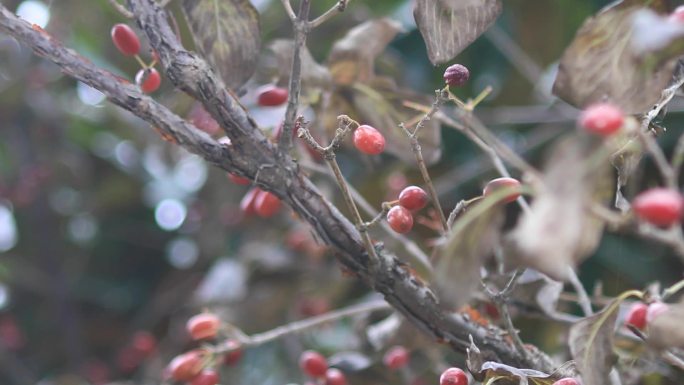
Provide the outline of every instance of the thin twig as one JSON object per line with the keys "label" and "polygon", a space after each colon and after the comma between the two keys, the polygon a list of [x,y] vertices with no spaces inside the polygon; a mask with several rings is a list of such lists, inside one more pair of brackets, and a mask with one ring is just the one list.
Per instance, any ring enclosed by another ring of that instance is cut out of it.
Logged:
{"label": "thin twig", "polygon": [[498,292],[492,291],[483,281],[482,285],[485,290],[494,303],[504,322],[504,325],[510,336],[517,351],[522,355],[527,355],[527,351],[524,346],[524,344],[520,338],[518,331],[514,326],[512,320],[507,304],[510,294],[513,290],[518,279],[523,273],[525,269],[517,269],[513,274],[503,289]]}
{"label": "thin twig", "polygon": [[[317,316],[294,322],[280,326],[265,332],[251,335],[245,335],[240,338],[242,347],[249,347],[258,346],[281,338],[287,335],[295,333],[300,333],[312,328],[340,319],[368,313],[375,311],[391,309],[391,306],[384,300],[374,301],[353,305]],[[221,354],[235,349],[234,344],[228,342],[218,346],[211,351],[216,354]]]}
{"label": "thin twig", "polygon": [[590,298],[584,287],[578,277],[574,269],[570,266],[567,267],[568,273],[568,277],[572,286],[575,290],[578,298],[578,303],[586,317],[592,316],[593,311]]}
{"label": "thin twig", "polygon": [[134,18],[134,14],[128,10],[125,6],[121,4],[116,0],[108,0],[112,7],[124,17],[128,19],[132,19]]}
{"label": "thin twig", "polygon": [[288,16],[292,22],[296,22],[297,18],[297,16],[294,11],[291,4],[290,0],[281,0],[281,2]]}
{"label": "thin twig", "polygon": [[327,11],[315,19],[309,22],[309,28],[313,29],[319,26],[338,14],[344,12],[347,6],[352,0],[338,0],[337,4],[332,7]]}

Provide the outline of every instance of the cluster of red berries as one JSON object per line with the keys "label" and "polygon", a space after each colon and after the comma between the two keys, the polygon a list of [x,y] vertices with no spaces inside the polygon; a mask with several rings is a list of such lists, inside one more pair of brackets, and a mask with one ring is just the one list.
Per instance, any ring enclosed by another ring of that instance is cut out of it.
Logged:
{"label": "cluster of red berries", "polygon": [[299,362],[299,366],[304,374],[312,378],[325,385],[346,385],[347,382],[346,377],[343,372],[336,368],[329,367],[327,360],[322,354],[312,350],[307,350],[300,355]]}
{"label": "cluster of red berries", "polygon": [[642,331],[646,329],[649,323],[653,321],[658,316],[668,311],[669,307],[668,305],[662,302],[657,301],[650,304],[646,304],[641,302],[635,303],[630,308],[625,321],[625,326],[632,327]]}
{"label": "cluster of red berries", "polygon": [[676,190],[665,188],[653,188],[643,192],[636,196],[632,203],[632,207],[636,216],[642,220],[659,227],[669,227],[680,222],[681,218],[684,213],[684,197]]}
{"label": "cluster of red berries", "polygon": [[[170,362],[166,369],[168,376],[176,381],[186,382],[190,385],[216,385],[219,381],[219,377],[218,373],[215,369],[208,367],[208,364],[214,360],[210,356],[214,353],[201,349],[195,349],[177,356]],[[189,334],[194,341],[198,341],[214,339],[218,336],[221,325],[221,320],[214,314],[206,312],[194,316],[189,319],[186,324],[186,328]],[[222,363],[226,365],[233,365],[241,358],[242,354],[239,342],[232,340],[226,342],[227,353],[223,356]]]}
{"label": "cluster of red berries", "polygon": [[408,186],[401,191],[397,201],[398,205],[394,206],[388,211],[386,216],[388,223],[392,229],[398,233],[407,233],[412,229],[414,222],[412,212],[422,209],[427,205],[429,199],[427,194],[422,188],[415,186]]}
{"label": "cluster of red berries", "polygon": [[[114,44],[121,53],[126,56],[134,56],[141,63],[143,63],[139,56],[141,45],[139,38],[133,29],[127,25],[119,23],[113,26],[111,30],[111,37]],[[157,90],[161,84],[161,75],[154,67],[157,61],[155,56],[155,57],[150,65],[142,65],[142,67],[137,73],[135,77],[136,83],[144,93],[151,93]]]}

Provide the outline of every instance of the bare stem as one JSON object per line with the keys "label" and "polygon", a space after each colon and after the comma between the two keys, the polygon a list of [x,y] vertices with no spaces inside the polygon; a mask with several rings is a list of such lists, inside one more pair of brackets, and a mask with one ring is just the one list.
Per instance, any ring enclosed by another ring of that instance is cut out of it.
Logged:
{"label": "bare stem", "polygon": [[134,18],[134,14],[131,12],[123,5],[116,0],[108,0],[112,7],[124,17],[128,19],[130,19]]}
{"label": "bare stem", "polygon": [[332,7],[327,11],[309,23],[309,28],[313,29],[319,26],[327,21],[336,15],[344,11],[351,0],[338,0],[337,4]]}
{"label": "bare stem", "polygon": [[586,317],[593,315],[593,310],[591,306],[591,302],[590,298],[581,282],[578,277],[575,271],[572,267],[568,266],[568,275],[571,283],[576,292],[578,298],[578,302],[582,310]]}
{"label": "bare stem", "polygon": [[290,0],[281,0],[282,5],[291,21],[294,22],[297,20],[297,16],[294,11],[291,4]]}
{"label": "bare stem", "polygon": [[[300,333],[312,328],[320,326],[324,324],[344,318],[367,313],[379,310],[391,309],[391,306],[383,300],[377,300],[369,302],[353,305],[326,313],[322,315],[313,317],[283,325],[262,333],[254,334],[250,336],[246,335],[240,338],[242,347],[249,347],[258,346],[281,338],[287,335],[295,333]],[[234,344],[227,342],[218,346],[212,350],[213,353],[220,354],[228,352],[236,348]]]}
{"label": "bare stem", "polygon": [[512,340],[515,347],[519,354],[526,356],[527,352],[522,341],[519,336],[517,329],[514,327],[507,303],[511,292],[512,292],[518,279],[523,273],[525,269],[517,269],[513,274],[504,288],[500,291],[498,293],[491,290],[486,284],[482,284],[485,290],[494,303],[502,317],[506,329]]}

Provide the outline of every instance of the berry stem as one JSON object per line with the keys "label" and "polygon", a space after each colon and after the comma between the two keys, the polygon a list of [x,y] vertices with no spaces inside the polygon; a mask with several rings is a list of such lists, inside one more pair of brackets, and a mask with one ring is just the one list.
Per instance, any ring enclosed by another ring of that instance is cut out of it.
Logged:
{"label": "berry stem", "polygon": [[319,26],[327,21],[339,13],[344,12],[347,6],[352,0],[338,0],[338,2],[327,11],[315,19],[309,22],[309,28],[313,29]]}
{"label": "berry stem", "polygon": [[508,307],[508,300],[511,293],[514,289],[518,279],[523,273],[525,269],[516,269],[513,274],[503,289],[498,292],[494,292],[482,281],[482,285],[485,291],[492,300],[501,316],[505,327],[513,342],[515,348],[522,356],[527,357],[527,352],[517,330],[514,326],[512,320]]}
{"label": "berry stem", "polygon": [[121,4],[116,0],[108,0],[111,6],[125,18],[128,19],[132,19],[134,18],[134,14],[128,10],[125,6]]}
{"label": "berry stem", "polygon": [[420,171],[432,201],[438,213],[442,228],[442,233],[446,234],[449,228],[448,224],[437,193],[426,166],[418,138],[418,134],[425,125],[437,112],[445,101],[448,100],[448,94],[445,89],[435,90],[435,100],[431,107],[417,124],[412,133],[402,122],[400,125],[410,140],[411,147],[417,162]]}
{"label": "berry stem", "polygon": [[148,66],[141,58],[137,53],[134,57],[141,67],[142,69],[146,69],[151,67],[152,66]]}

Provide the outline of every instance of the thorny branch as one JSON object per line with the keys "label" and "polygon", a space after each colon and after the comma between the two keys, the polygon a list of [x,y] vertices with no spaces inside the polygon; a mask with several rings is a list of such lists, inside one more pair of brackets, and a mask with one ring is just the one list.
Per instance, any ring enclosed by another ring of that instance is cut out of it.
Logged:
{"label": "thorny branch", "polygon": [[[0,5],[0,31],[11,35],[43,57],[59,65],[66,74],[101,91],[115,104],[133,113],[157,128],[162,136],[201,156],[209,162],[225,170],[253,179],[260,169],[258,186],[278,196],[312,226],[322,240],[334,250],[340,263],[366,284],[384,295],[386,301],[424,332],[436,339],[450,344],[456,350],[465,352],[471,335],[489,359],[515,366],[531,368],[551,372],[554,366],[549,357],[536,349],[529,347],[527,357],[522,357],[494,326],[483,327],[468,320],[463,315],[444,311],[432,291],[409,271],[406,266],[385,250],[380,250],[378,269],[373,269],[359,232],[336,208],[327,201],[309,179],[305,177],[287,154],[280,154],[259,129],[251,118],[219,78],[200,57],[181,46],[168,22],[166,14],[153,0],[128,0],[127,4],[152,46],[158,53],[167,77],[181,90],[199,100],[224,130],[233,143],[228,147],[220,144],[148,96],[141,94],[136,87],[99,68],[73,51],[66,48],[44,31],[16,17],[4,7]],[[274,167],[261,168],[262,164]]]}

